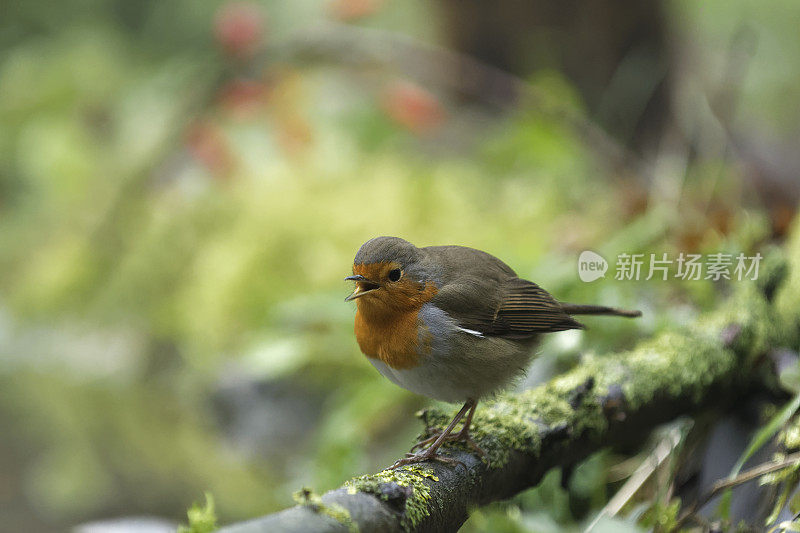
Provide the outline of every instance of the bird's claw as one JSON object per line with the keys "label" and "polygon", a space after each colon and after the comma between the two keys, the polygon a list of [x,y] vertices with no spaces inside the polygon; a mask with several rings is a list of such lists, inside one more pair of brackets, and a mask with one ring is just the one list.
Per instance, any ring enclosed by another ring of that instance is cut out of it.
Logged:
{"label": "bird's claw", "polygon": [[[467,432],[461,431],[461,432],[449,435],[445,438],[445,442],[455,442],[460,441],[465,443],[475,452],[483,458],[487,457],[486,453],[471,437],[468,431]],[[433,435],[416,443],[411,447],[410,452],[413,452],[415,449],[422,448],[433,443],[441,434],[441,430],[435,429]],[[406,456],[414,455],[409,453]]]}
{"label": "bird's claw", "polygon": [[441,434],[441,430],[434,430],[433,435],[414,444],[409,450],[413,452],[416,449],[432,444]]}
{"label": "bird's claw", "polygon": [[474,451],[482,457],[480,458],[486,459],[487,455],[485,451],[467,434],[459,439],[464,442]]}
{"label": "bird's claw", "polygon": [[462,461],[427,450],[426,451],[414,454],[412,453],[407,453],[405,457],[397,461],[389,467],[390,471],[406,465],[421,463],[429,460],[433,460],[447,464],[455,468],[456,466],[460,465],[466,469],[466,465]]}

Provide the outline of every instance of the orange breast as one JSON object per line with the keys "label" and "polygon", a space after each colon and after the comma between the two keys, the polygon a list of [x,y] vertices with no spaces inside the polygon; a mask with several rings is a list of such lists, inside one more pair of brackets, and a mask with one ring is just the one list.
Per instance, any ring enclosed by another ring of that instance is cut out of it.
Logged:
{"label": "orange breast", "polygon": [[419,323],[417,310],[395,314],[390,319],[376,320],[367,318],[360,308],[355,317],[355,330],[356,338],[362,352],[369,357],[379,359],[389,366],[395,369],[405,369],[417,366],[419,357],[417,353],[419,337],[418,333]]}
{"label": "orange breast", "polygon": [[357,301],[358,308],[355,319],[355,334],[362,352],[369,357],[379,359],[392,368],[403,369],[413,368],[419,364],[420,340],[422,340],[422,353],[430,350],[430,337],[419,329],[425,327],[419,320],[419,311],[424,304],[432,299],[437,291],[435,285],[429,282],[422,288],[410,282],[401,281],[389,287],[380,289],[377,294],[365,296]]}

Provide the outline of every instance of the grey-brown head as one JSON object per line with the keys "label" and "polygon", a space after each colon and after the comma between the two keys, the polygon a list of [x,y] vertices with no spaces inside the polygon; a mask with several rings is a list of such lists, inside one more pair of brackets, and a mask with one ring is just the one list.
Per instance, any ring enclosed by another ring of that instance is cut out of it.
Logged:
{"label": "grey-brown head", "polygon": [[363,297],[368,294],[373,296],[372,300],[376,300],[392,306],[400,306],[401,301],[409,298],[424,290],[428,282],[432,279],[431,272],[426,272],[426,253],[407,241],[398,237],[382,236],[371,239],[362,245],[354,257],[353,274],[344,279],[356,282],[356,289],[345,301]]}

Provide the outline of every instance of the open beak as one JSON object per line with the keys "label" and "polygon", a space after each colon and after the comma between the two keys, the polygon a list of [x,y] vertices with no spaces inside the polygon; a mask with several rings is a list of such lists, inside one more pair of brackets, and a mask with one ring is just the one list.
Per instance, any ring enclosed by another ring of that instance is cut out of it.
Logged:
{"label": "open beak", "polygon": [[356,281],[356,286],[354,292],[344,299],[346,301],[351,301],[380,288],[380,284],[370,280],[361,275],[354,275],[344,278],[346,281]]}

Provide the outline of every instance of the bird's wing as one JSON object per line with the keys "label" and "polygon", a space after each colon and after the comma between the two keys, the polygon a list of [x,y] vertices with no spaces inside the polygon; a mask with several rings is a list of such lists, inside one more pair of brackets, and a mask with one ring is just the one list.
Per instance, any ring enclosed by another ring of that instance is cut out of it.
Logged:
{"label": "bird's wing", "polygon": [[524,338],[535,334],[585,328],[582,324],[570,317],[553,297],[535,283],[517,277],[508,281],[505,285],[506,292],[503,300],[496,310],[491,326],[492,330],[491,334],[512,338]]}
{"label": "bird's wing", "polygon": [[569,316],[555,299],[537,284],[514,276],[503,279],[479,277],[466,275],[443,286],[431,302],[442,309],[457,321],[459,327],[480,333],[484,336],[496,336],[511,339],[525,339],[541,333],[561,331],[571,329],[582,329],[584,326]]}
{"label": "bird's wing", "polygon": [[446,312],[454,319],[459,327],[488,336],[496,336],[511,339],[525,339],[542,333],[584,328],[584,326],[570,317],[553,297],[535,283],[519,278],[513,269],[497,258],[483,251],[459,246],[437,246],[422,249],[439,264],[441,277],[438,292],[431,302]]}

